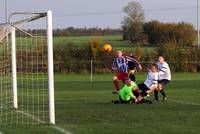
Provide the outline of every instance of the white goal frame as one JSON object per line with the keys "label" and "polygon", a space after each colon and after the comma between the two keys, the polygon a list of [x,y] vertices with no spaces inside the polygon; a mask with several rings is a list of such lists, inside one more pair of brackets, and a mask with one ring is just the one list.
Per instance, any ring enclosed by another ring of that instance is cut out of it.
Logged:
{"label": "white goal frame", "polygon": [[[54,81],[53,56],[53,34],[52,29],[53,31],[52,20],[52,10],[51,12],[50,10],[45,13],[15,13],[11,14],[9,18],[11,18],[12,15],[21,14],[39,14],[44,15],[41,17],[47,17],[47,39],[48,57],[48,93],[49,111],[49,123],[51,124],[55,124],[55,112],[54,87]],[[16,56],[16,35],[15,30],[16,30],[14,25],[18,23],[20,23],[20,20],[19,22],[9,23],[12,27],[11,36],[11,45],[12,69],[12,83],[13,101],[13,106],[16,110],[18,107],[17,88],[17,75]],[[33,20],[30,17],[30,20],[24,20],[28,22]]]}

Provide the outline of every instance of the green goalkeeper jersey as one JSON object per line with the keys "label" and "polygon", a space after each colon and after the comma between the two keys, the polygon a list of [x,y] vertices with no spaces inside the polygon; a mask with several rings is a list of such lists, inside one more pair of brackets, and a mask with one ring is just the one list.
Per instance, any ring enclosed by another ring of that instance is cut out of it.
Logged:
{"label": "green goalkeeper jersey", "polygon": [[124,86],[120,91],[119,94],[122,100],[123,99],[124,101],[128,101],[132,98],[136,98],[135,97],[133,94],[132,90],[136,87],[138,86],[134,83],[136,82],[131,82],[131,84],[129,87],[126,83]]}

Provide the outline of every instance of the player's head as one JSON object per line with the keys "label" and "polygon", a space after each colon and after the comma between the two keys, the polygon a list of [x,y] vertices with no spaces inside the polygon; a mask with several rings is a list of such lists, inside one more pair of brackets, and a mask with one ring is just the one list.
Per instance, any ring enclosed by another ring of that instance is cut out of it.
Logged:
{"label": "player's head", "polygon": [[125,81],[125,83],[129,86],[131,86],[131,81],[128,77]]}
{"label": "player's head", "polygon": [[122,57],[122,53],[123,54],[121,50],[120,50],[116,51],[117,58],[118,57]]}
{"label": "player's head", "polygon": [[157,70],[157,65],[154,63],[155,64],[151,64],[149,69],[153,72],[157,72],[158,68]]}
{"label": "player's head", "polygon": [[165,61],[163,56],[158,56],[158,62],[162,64],[163,62],[164,64],[164,60]]}

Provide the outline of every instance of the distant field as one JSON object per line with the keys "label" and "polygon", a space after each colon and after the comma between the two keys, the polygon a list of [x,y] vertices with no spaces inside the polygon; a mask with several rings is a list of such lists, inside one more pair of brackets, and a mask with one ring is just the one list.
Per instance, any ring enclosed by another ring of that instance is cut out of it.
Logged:
{"label": "distant field", "polygon": [[[121,35],[108,35],[104,36],[71,36],[55,37],[53,38],[54,42],[54,48],[61,46],[65,46],[69,44],[70,43],[77,46],[78,47],[80,47],[87,44],[91,41],[97,40],[101,46],[99,47],[102,47],[106,42],[111,43],[114,50],[122,50],[128,52],[135,52],[135,50],[138,46],[127,41],[123,41]],[[23,37],[19,38],[17,38],[17,46],[19,49],[28,48],[31,46],[33,48],[40,45],[40,46],[44,44],[46,42],[41,42],[41,40],[33,40],[33,38]],[[143,46],[139,48],[145,53],[154,52],[156,48],[156,47]]]}
{"label": "distant field", "polygon": [[[97,40],[101,43],[109,42],[112,43],[116,44],[119,43],[122,38],[121,35],[113,35],[109,36],[72,36],[58,37],[54,37],[54,44],[55,46],[60,45],[64,45],[69,42],[72,43],[74,43],[76,45],[82,45],[83,43],[87,43],[92,40]],[[123,43],[125,45],[131,45],[127,43],[121,41],[121,43]]]}
{"label": "distant field", "polygon": [[[134,52],[137,46],[138,45],[131,44],[131,43],[127,41],[123,41],[121,35],[112,35],[108,36],[74,36],[58,37],[54,37],[54,47],[56,47],[62,45],[67,45],[69,43],[73,43],[74,45],[81,46],[85,44],[88,44],[89,41],[96,40],[102,45],[107,42],[112,44],[114,50],[123,50],[127,52]],[[156,48],[154,47],[140,47],[143,52],[144,50],[144,53],[152,52],[155,51]]]}
{"label": "distant field", "polygon": [[[200,125],[200,93],[199,89],[200,85],[200,73],[172,73],[173,81],[165,88],[169,99],[165,102],[161,101],[150,105],[137,105],[133,104],[127,105],[115,105],[109,102],[112,99],[116,97],[110,93],[113,89],[113,85],[111,78],[113,74],[106,74],[94,75],[94,81],[90,83],[90,75],[76,74],[55,74],[55,89],[56,111],[56,126],[62,129],[64,132],[57,130],[51,126],[25,127],[15,127],[9,128],[1,127],[2,134],[136,134],[134,133],[145,134],[149,133],[154,134],[198,134],[200,131],[199,123]],[[145,73],[137,74],[138,83],[145,79]]]}

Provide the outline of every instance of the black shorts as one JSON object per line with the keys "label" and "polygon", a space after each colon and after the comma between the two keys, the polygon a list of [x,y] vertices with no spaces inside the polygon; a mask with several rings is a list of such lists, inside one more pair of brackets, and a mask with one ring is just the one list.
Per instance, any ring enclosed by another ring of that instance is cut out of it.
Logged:
{"label": "black shorts", "polygon": [[159,79],[158,84],[163,84],[161,85],[166,86],[170,81],[166,79],[162,79],[164,80],[160,80]]}
{"label": "black shorts", "polygon": [[147,93],[145,93],[149,90],[151,90],[143,83],[142,83],[138,85],[138,87],[141,91],[140,95],[141,94],[143,96],[147,96]]}
{"label": "black shorts", "polygon": [[136,79],[134,74],[129,74],[129,79],[130,77],[131,81],[134,81],[135,83]]}

